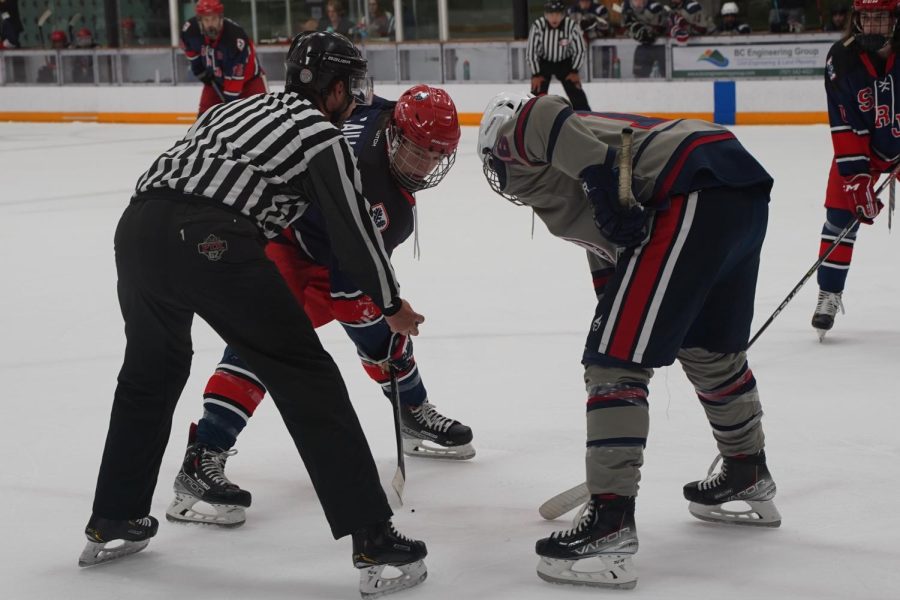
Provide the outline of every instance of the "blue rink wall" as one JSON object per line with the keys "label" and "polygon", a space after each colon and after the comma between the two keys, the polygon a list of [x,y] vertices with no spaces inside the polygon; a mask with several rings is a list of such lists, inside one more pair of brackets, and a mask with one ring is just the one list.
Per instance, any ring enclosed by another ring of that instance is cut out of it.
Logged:
{"label": "blue rink wall", "polygon": [[[810,124],[828,122],[822,81],[818,79],[795,80],[683,81],[611,81],[586,83],[585,88],[592,110],[607,112],[628,112],[654,115],[669,118],[700,118],[726,124]],[[44,122],[84,121],[130,123],[188,123],[194,120],[201,88],[197,84],[174,86],[71,86],[59,87],[37,86],[0,86],[0,120]],[[508,84],[448,84],[443,86],[455,100],[463,125],[477,125],[486,102],[498,92],[511,90],[528,91],[522,83]],[[393,84],[376,85],[376,94],[394,99],[410,86]],[[555,81],[549,92],[563,94],[562,87]],[[270,89],[280,89],[282,82],[270,82]]]}

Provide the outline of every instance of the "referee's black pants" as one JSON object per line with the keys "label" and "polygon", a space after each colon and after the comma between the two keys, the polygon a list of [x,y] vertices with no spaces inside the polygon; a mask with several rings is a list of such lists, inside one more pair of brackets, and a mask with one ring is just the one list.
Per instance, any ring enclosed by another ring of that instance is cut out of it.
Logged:
{"label": "referee's black pants", "polygon": [[114,234],[119,296],[127,342],[123,366],[120,371],[93,506],[94,515],[111,519],[130,519],[148,516],[162,458],[170,433],[173,411],[189,375],[192,352],[190,331],[194,313],[202,317],[244,359],[268,389],[302,457],[336,539],[392,515],[381,485],[374,461],[337,366],[323,348],[308,319],[275,267],[265,256],[258,228],[248,219],[219,207],[188,200],[152,198],[134,200],[126,209]]}
{"label": "referee's black pants", "polygon": [[561,82],[566,93],[576,111],[589,111],[591,110],[585,93],[580,84],[575,84],[565,78],[573,71],[571,58],[558,62],[551,62],[544,59],[539,59],[539,72],[534,74],[543,77],[543,82],[538,89],[532,89],[532,93],[536,95],[546,94],[549,88],[551,77],[554,76]]}

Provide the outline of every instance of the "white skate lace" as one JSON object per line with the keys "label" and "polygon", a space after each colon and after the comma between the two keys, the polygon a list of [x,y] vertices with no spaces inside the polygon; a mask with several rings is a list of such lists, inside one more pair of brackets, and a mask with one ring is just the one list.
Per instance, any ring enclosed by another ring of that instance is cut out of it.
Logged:
{"label": "white skate lace", "polygon": [[707,490],[717,486],[725,478],[726,472],[725,462],[723,462],[721,471],[713,474],[713,472],[717,465],[722,459],[722,455],[718,454],[708,469],[708,477],[698,483],[698,488],[701,490]]}
{"label": "white skate lace", "polygon": [[455,421],[440,414],[431,403],[426,400],[420,407],[411,409],[411,411],[416,420],[430,428],[441,432],[446,433]]}
{"label": "white skate lace", "polygon": [[395,537],[402,541],[407,542],[411,544],[414,540],[405,536],[396,529],[393,524],[392,521],[388,520],[387,524],[390,530]]}
{"label": "white skate lace", "polygon": [[823,291],[819,291],[817,306],[816,305],[815,314],[826,314],[833,317],[839,309],[843,315],[845,313],[842,301],[842,293],[836,293]]}
{"label": "white skate lace", "polygon": [[214,483],[225,486],[230,486],[235,485],[224,475],[224,468],[227,458],[236,454],[238,450],[232,449],[227,451],[217,452],[208,449],[203,451],[201,459],[201,468],[204,474],[211,479]]}
{"label": "white skate lace", "polygon": [[590,499],[584,507],[578,525],[568,530],[553,532],[550,537],[551,539],[567,537],[578,534],[587,529],[593,520],[593,516],[596,509],[594,500]]}

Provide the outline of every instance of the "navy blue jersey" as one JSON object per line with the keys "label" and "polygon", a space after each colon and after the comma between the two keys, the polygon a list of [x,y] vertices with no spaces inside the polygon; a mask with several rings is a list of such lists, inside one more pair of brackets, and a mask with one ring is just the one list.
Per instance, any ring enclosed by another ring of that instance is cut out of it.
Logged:
{"label": "navy blue jersey", "polygon": [[[395,103],[376,96],[370,106],[358,106],[343,126],[342,132],[355,152],[363,191],[370,204],[372,220],[380,231],[386,250],[389,254],[412,234],[414,226],[413,208],[415,204],[414,197],[396,183],[391,174],[386,139]],[[296,241],[308,257],[318,264],[328,267],[333,281],[340,278],[340,268],[335,262],[323,216],[315,205],[311,205],[298,220],[294,222],[288,236]]]}
{"label": "navy blue jersey", "polygon": [[885,61],[875,53],[861,52],[855,44],[847,45],[842,41],[834,44],[828,54],[825,72],[825,84],[835,159],[840,175],[849,176],[874,171],[887,171],[900,156],[900,92],[894,88],[900,80],[900,66],[892,52]]}
{"label": "navy blue jersey", "polygon": [[196,17],[192,17],[182,26],[181,39],[181,46],[190,62],[191,71],[199,78],[210,68],[214,73],[216,81],[227,101],[239,98],[243,89],[245,82],[263,73],[256,58],[254,46],[246,32],[236,22],[224,18],[222,31],[216,40],[211,40],[205,36]]}

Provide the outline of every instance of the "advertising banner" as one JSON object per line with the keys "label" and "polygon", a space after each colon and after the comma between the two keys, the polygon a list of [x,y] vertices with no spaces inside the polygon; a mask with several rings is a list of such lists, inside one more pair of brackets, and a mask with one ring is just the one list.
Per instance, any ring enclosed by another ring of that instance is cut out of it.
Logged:
{"label": "advertising banner", "polygon": [[805,43],[765,43],[734,45],[704,45],[672,46],[672,78],[697,78],[726,77],[730,78],[820,76],[823,72],[828,51],[833,41]]}

